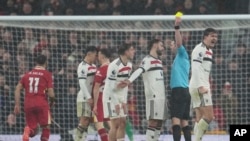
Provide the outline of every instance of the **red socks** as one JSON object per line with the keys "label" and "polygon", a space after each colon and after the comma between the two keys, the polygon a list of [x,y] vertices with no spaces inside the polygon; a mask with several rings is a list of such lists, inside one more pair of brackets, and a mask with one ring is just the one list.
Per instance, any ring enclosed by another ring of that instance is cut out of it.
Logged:
{"label": "red socks", "polygon": [[108,141],[108,134],[105,128],[101,128],[103,129],[99,129],[98,132],[99,135],[101,139],[101,141]]}
{"label": "red socks", "polygon": [[49,139],[50,133],[50,129],[46,128],[43,128],[41,136],[41,141],[48,141]]}

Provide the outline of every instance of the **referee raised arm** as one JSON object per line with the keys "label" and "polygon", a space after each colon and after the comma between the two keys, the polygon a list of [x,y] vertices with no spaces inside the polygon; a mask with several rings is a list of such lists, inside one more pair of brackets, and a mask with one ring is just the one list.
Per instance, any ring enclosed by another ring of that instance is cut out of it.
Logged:
{"label": "referee raised arm", "polygon": [[189,78],[190,66],[189,57],[185,47],[182,44],[182,37],[180,31],[181,18],[180,17],[176,17],[175,22],[175,41],[172,41],[171,46],[171,50],[175,55],[175,57],[172,65],[171,72],[170,82],[171,92],[170,107],[172,123],[173,137],[174,141],[180,141],[181,139],[181,130],[183,131],[184,135],[185,141],[191,141],[191,129],[188,124],[188,120],[190,119],[189,115],[190,109],[190,105],[191,97],[189,93]]}

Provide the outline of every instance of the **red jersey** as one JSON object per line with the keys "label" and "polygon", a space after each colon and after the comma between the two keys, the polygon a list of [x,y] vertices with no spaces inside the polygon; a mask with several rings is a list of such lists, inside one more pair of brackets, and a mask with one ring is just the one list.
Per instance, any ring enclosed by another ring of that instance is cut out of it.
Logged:
{"label": "red jersey", "polygon": [[47,96],[46,92],[48,88],[53,88],[53,85],[52,74],[48,71],[44,69],[40,68],[34,68],[34,69],[25,74],[22,78],[20,82],[23,86],[25,90],[25,94],[24,107],[27,108],[41,106],[48,106]]}
{"label": "red jersey", "polygon": [[108,64],[106,65],[104,65],[100,67],[97,71],[95,75],[94,82],[95,83],[100,83],[100,91],[99,89],[100,93],[102,93],[104,88],[106,77],[107,74]]}

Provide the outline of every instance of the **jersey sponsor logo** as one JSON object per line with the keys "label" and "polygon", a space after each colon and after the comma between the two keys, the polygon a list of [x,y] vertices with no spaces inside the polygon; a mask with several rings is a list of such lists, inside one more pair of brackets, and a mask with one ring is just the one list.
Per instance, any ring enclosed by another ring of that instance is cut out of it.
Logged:
{"label": "jersey sponsor logo", "polygon": [[131,70],[131,67],[124,67],[120,69],[119,72],[127,71]]}
{"label": "jersey sponsor logo", "polygon": [[96,69],[97,68],[93,66],[89,66],[91,67],[88,67],[88,70]]}
{"label": "jersey sponsor logo", "polygon": [[151,64],[161,64],[161,61],[159,60],[155,60],[151,61]]}
{"label": "jersey sponsor logo", "polygon": [[212,52],[208,51],[207,50],[205,54],[210,55],[212,56]]}

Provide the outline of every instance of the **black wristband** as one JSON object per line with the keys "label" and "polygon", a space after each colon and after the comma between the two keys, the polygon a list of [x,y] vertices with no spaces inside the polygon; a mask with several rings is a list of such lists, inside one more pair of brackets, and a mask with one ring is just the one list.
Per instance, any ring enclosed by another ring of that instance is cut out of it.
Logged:
{"label": "black wristband", "polygon": [[180,26],[175,26],[173,27],[177,30],[180,29]]}

